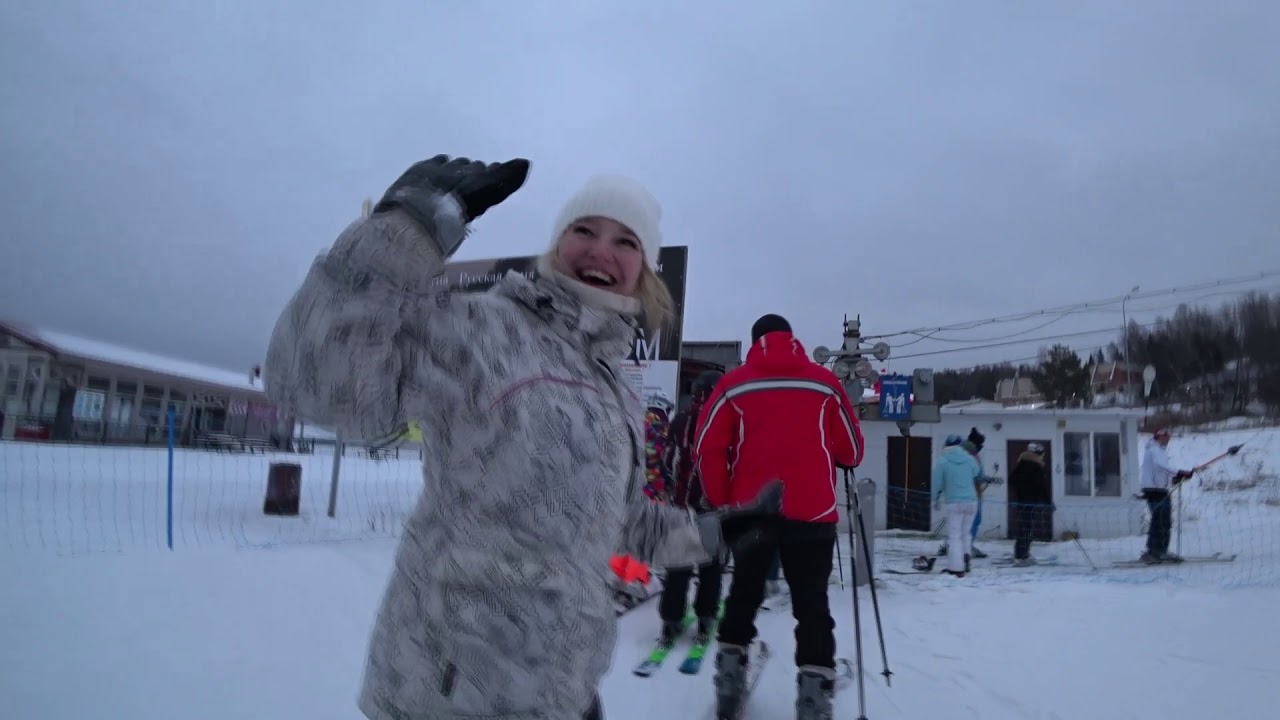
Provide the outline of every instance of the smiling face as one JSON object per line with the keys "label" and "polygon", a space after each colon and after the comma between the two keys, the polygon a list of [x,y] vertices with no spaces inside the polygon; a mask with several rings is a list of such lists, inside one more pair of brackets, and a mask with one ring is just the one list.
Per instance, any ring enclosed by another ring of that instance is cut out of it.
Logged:
{"label": "smiling face", "polygon": [[588,285],[633,298],[637,293],[644,266],[643,245],[628,227],[611,219],[602,217],[586,217],[573,221],[559,237],[555,254],[555,270]]}

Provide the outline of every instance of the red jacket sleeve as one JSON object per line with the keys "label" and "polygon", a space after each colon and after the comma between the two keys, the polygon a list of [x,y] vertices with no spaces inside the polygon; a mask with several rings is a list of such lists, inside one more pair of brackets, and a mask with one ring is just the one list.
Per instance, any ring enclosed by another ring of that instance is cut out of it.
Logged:
{"label": "red jacket sleeve", "polygon": [[723,384],[719,384],[704,404],[697,423],[694,445],[692,449],[706,502],[713,507],[722,507],[730,501],[730,455],[736,442],[737,426],[735,420],[735,411],[725,396]]}
{"label": "red jacket sleeve", "polygon": [[847,395],[838,380],[831,383],[835,390],[838,401],[837,410],[827,415],[827,436],[830,440],[832,452],[837,465],[846,468],[854,468],[860,465],[864,456],[864,441],[857,416]]}

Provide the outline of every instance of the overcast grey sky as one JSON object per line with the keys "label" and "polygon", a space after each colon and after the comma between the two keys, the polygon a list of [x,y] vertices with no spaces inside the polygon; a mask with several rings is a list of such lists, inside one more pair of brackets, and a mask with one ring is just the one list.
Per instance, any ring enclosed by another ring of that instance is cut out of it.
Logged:
{"label": "overcast grey sky", "polygon": [[[1272,1],[824,2],[407,1],[360,4],[319,0],[161,3],[60,0],[5,3],[0,13],[0,210],[5,226],[0,267],[0,315],[236,370],[260,360],[276,316],[317,252],[409,163],[440,152],[497,160],[521,155],[534,161],[527,187],[481,219],[458,259],[530,254],[544,250],[558,205],[591,173],[620,171],[645,181],[665,204],[665,241],[690,246],[686,339],[746,339],[750,323],[764,311],[785,314],[806,344],[837,344],[842,313],[861,312],[865,334],[886,333],[1123,294],[1136,284],[1153,289],[1280,268],[1280,8]],[[1036,354],[1035,343],[905,360],[898,366],[952,366]],[[1023,339],[1121,324],[1115,305],[1021,335]],[[948,333],[950,340],[997,339],[1045,321],[992,326]],[[964,343],[924,341],[901,352],[956,348]],[[1131,303],[1164,310],[1189,294]],[[1110,339],[1095,334],[1070,341],[1084,347]],[[1280,288],[1275,276],[1256,287]]]}

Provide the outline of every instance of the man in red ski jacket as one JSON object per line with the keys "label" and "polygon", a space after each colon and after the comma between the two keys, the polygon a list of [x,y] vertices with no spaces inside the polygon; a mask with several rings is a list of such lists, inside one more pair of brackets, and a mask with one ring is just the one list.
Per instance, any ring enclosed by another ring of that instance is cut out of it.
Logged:
{"label": "man in red ski jacket", "polygon": [[694,451],[706,501],[714,508],[748,503],[768,481],[781,478],[783,485],[781,517],[737,519],[722,526],[726,541],[735,547],[733,575],[718,636],[717,695],[728,696],[736,693],[749,645],[756,635],[754,619],[763,600],[766,580],[775,552],[780,557],[783,573],[791,592],[796,626],[797,708],[806,713],[830,711],[835,675],[835,641],[827,594],[836,539],[838,468],[858,467],[863,457],[863,437],[850,401],[834,373],[811,361],[784,318],[770,314],[757,320],[752,329],[752,343],[745,364],[725,374],[706,401],[700,416]]}

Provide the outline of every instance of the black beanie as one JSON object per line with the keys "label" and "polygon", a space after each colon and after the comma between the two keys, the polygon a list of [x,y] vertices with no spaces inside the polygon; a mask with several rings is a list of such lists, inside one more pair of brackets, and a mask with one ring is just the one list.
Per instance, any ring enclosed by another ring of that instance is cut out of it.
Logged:
{"label": "black beanie", "polygon": [[976,427],[972,427],[967,439],[969,442],[973,443],[979,452],[983,449],[985,442],[985,436]]}
{"label": "black beanie", "polygon": [[792,329],[788,321],[780,315],[772,314],[767,314],[760,317],[753,325],[751,331],[751,341],[753,345],[764,335],[773,332],[791,332]]}

